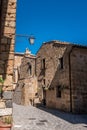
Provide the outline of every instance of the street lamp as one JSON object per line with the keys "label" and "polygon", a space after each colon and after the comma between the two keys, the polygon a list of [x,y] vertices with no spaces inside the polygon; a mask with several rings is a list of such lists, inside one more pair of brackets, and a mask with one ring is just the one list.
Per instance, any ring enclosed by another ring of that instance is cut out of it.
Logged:
{"label": "street lamp", "polygon": [[20,37],[24,37],[28,38],[28,40],[31,45],[34,44],[36,38],[32,35],[28,36],[30,35],[28,35],[16,34],[16,36]]}
{"label": "street lamp", "polygon": [[34,44],[35,40],[35,38],[32,34],[28,39],[30,44]]}

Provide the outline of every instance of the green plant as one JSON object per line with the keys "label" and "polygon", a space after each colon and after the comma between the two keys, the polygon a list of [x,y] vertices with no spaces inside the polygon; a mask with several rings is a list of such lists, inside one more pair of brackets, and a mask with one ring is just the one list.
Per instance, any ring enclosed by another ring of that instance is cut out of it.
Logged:
{"label": "green plant", "polygon": [[11,124],[12,122],[12,118],[13,117],[9,116],[5,118],[5,123],[7,124]]}
{"label": "green plant", "polygon": [[7,116],[0,118],[0,119],[3,124],[12,124],[12,116],[10,115],[11,116]]}
{"label": "green plant", "polygon": [[3,78],[0,77],[0,83],[2,83],[3,85],[4,81]]}
{"label": "green plant", "polygon": [[0,77],[0,84],[1,82],[0,87],[0,95],[1,99],[2,97],[3,88],[2,90],[3,86],[4,81],[3,78]]}

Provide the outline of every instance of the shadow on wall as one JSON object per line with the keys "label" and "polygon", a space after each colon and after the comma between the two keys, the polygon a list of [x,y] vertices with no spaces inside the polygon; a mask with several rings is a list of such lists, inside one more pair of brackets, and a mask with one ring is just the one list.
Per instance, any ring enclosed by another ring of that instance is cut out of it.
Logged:
{"label": "shadow on wall", "polygon": [[11,43],[11,38],[9,37],[11,37],[9,33],[7,32],[9,31],[6,32],[6,28],[7,30],[9,29],[9,25],[6,25],[6,21],[7,13],[8,0],[0,0],[0,74],[3,78],[5,81],[6,77],[6,74],[10,75],[11,74],[12,76],[12,72],[11,67],[12,69],[11,65],[11,61],[12,57],[10,53]]}

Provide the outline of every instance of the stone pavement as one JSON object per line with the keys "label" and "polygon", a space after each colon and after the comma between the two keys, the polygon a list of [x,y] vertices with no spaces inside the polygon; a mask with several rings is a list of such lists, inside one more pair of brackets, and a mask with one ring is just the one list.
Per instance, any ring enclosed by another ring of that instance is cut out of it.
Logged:
{"label": "stone pavement", "polygon": [[87,115],[76,115],[68,113],[61,112],[57,110],[50,109],[44,108],[36,108],[32,106],[22,106],[15,104],[13,104],[13,126],[12,130],[87,130]]}
{"label": "stone pavement", "polygon": [[4,109],[0,109],[0,116],[3,116],[12,115],[12,108],[2,108]]}

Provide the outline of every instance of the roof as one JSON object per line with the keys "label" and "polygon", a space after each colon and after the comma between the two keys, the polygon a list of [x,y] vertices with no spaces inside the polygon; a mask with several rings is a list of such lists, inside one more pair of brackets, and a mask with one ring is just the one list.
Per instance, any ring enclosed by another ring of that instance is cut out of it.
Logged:
{"label": "roof", "polygon": [[63,41],[56,40],[52,40],[52,41],[43,42],[42,46],[40,47],[36,54],[37,56],[37,54],[42,47],[43,46],[47,44],[56,44],[57,45],[58,44],[62,46],[64,45],[65,46],[70,46],[70,45],[74,47],[83,48],[87,49],[87,46],[85,45],[80,44],[76,43],[74,43]]}
{"label": "roof", "polygon": [[16,52],[14,53],[16,57],[16,55],[20,56],[23,56],[25,54],[23,53]]}

